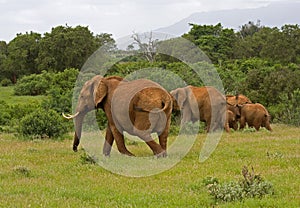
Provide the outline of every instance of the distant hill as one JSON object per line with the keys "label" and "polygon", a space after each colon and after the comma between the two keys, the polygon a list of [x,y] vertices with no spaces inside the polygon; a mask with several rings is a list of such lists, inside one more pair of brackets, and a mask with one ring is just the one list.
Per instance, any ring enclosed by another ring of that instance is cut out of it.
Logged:
{"label": "distant hill", "polygon": [[261,20],[261,25],[272,27],[280,27],[285,24],[300,24],[300,2],[277,2],[267,5],[269,6],[252,9],[240,9],[224,10],[208,12],[203,12],[195,13],[184,19],[172,25],[154,30],[155,32],[159,32],[171,34],[179,36],[189,31],[190,27],[188,23],[203,24],[212,24],[214,25],[220,22],[224,27],[236,29],[250,21],[256,22],[257,20]]}

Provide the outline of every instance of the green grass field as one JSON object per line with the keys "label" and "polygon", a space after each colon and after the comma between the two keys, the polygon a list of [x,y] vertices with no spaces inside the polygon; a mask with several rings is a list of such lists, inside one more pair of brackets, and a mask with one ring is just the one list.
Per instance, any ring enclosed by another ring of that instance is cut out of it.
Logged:
{"label": "green grass field", "polygon": [[[83,163],[83,149],[76,153],[71,150],[72,144],[71,136],[63,141],[45,140],[21,140],[10,134],[0,134],[0,207],[300,207],[300,129],[283,125],[273,125],[274,132],[261,131],[257,132],[246,131],[223,134],[221,141],[209,159],[203,163],[199,163],[199,153],[206,134],[200,134],[190,152],[175,166],[171,169],[156,175],[138,178],[121,176],[110,172],[98,165]],[[266,196],[261,199],[246,199],[242,202],[216,203],[209,194],[202,180],[210,176],[218,178],[222,183],[240,179],[242,167],[246,166],[251,167],[265,179],[274,185],[275,194]],[[126,146],[135,153],[144,152],[151,153],[146,145],[137,145],[133,143]]]}
{"label": "green grass field", "polygon": [[46,96],[14,96],[14,90],[13,86],[8,86],[10,87],[0,87],[0,101],[4,101],[8,104],[19,104],[24,103],[41,102],[41,100]]}

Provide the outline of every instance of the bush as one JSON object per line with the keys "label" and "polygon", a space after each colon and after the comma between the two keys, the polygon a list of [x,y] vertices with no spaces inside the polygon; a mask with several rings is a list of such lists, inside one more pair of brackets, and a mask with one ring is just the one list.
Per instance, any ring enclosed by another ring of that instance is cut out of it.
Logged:
{"label": "bush", "polygon": [[300,99],[300,89],[296,89],[289,95],[284,93],[279,96],[280,104],[269,107],[270,114],[272,115],[274,122],[276,122],[288,124],[298,126],[300,126],[300,119],[299,121],[300,115],[300,105],[299,107]]}
{"label": "bush", "polygon": [[241,201],[246,198],[261,198],[265,195],[274,193],[272,184],[268,182],[263,180],[263,178],[259,175],[254,173],[253,167],[251,173],[246,166],[242,170],[243,179],[239,181],[232,181],[224,184],[220,184],[218,180],[214,178],[209,178],[204,180],[205,185],[208,187],[209,193],[213,196],[216,201],[230,202],[231,201]]}
{"label": "bush", "polygon": [[20,125],[20,133],[25,136],[28,136],[41,138],[45,138],[49,137],[50,138],[62,136],[65,132],[66,134],[67,129],[64,124],[60,115],[53,110],[48,110],[48,111],[41,109],[39,109],[27,115],[21,120]]}
{"label": "bush", "polygon": [[52,109],[59,113],[66,112],[71,112],[72,104],[72,97],[73,93],[71,90],[65,91],[64,91],[61,89],[55,87],[48,91],[48,99],[43,100],[42,104],[41,104],[44,109]]}
{"label": "bush", "polygon": [[10,80],[6,78],[1,81],[1,86],[5,86],[3,87],[7,86],[10,86],[12,84],[11,80]]}
{"label": "bush", "polygon": [[9,105],[4,101],[0,101],[0,125],[8,125],[10,121],[11,117],[9,109]]}
{"label": "bush", "polygon": [[68,91],[73,90],[78,74],[79,74],[79,70],[74,68],[67,68],[69,69],[65,69],[63,72],[59,72],[53,75],[52,84],[51,89],[56,88],[58,88],[62,90],[63,91]]}
{"label": "bush", "polygon": [[66,91],[73,90],[74,85],[76,81],[78,73],[80,72],[76,69],[72,68],[68,69],[65,69],[64,72],[60,72],[55,74],[53,73],[44,71],[40,74],[32,74],[28,76],[25,76],[19,80],[14,89],[15,91],[15,95],[33,95],[31,96],[40,95],[47,95],[49,90],[53,89],[54,88],[58,88],[62,90],[62,91]]}
{"label": "bush", "polygon": [[14,91],[15,91],[15,95],[29,95],[33,96],[38,95],[45,95],[51,84],[52,80],[51,81],[52,77],[51,74],[44,71],[43,72],[42,74],[34,74],[21,78],[15,86]]}

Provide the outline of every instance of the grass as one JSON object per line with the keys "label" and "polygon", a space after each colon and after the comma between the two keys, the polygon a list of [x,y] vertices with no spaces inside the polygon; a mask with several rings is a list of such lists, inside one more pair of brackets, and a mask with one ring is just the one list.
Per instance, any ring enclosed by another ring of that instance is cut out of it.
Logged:
{"label": "grass", "polygon": [[[273,125],[274,132],[263,131],[257,132],[244,131],[228,134],[224,133],[221,140],[213,154],[203,163],[199,163],[199,153],[206,135],[200,134],[189,153],[174,167],[162,173],[146,177],[127,177],[112,173],[97,165],[83,161],[84,154],[83,149],[76,153],[72,152],[72,140],[66,139],[62,141],[46,140],[21,140],[10,134],[0,134],[0,207],[145,207],[300,207],[300,180],[299,176],[300,168],[300,129],[282,125]],[[256,173],[260,173],[262,177],[272,183],[275,191],[274,195],[269,195],[260,199],[247,199],[241,202],[216,203],[208,193],[202,179],[209,177],[216,177],[222,182],[226,182],[239,179],[241,175],[241,171],[244,165],[253,167]],[[126,144],[130,150],[138,155],[151,155],[151,152],[147,146],[141,143],[131,142]],[[166,159],[154,159],[160,162]],[[106,160],[114,160],[113,156]]]}
{"label": "grass", "polygon": [[38,103],[46,96],[14,96],[14,88],[13,86],[9,86],[7,87],[0,87],[0,101],[4,101],[8,104],[15,104],[30,103],[34,102]]}

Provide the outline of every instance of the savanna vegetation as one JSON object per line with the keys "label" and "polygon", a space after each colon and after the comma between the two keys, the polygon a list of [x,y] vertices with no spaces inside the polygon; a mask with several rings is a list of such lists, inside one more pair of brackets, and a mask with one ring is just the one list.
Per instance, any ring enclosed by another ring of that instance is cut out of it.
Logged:
{"label": "savanna vegetation", "polygon": [[[194,65],[209,72],[212,66],[216,69],[222,81],[226,94],[244,93],[254,102],[262,103],[268,110],[272,118],[273,133],[268,132],[263,129],[256,133],[249,129],[224,135],[214,154],[204,163],[199,163],[198,156],[205,134],[199,133],[197,143],[183,160],[172,169],[159,175],[143,178],[129,178],[113,174],[96,165],[82,150],[79,154],[72,153],[69,132],[73,131],[73,123],[62,119],[61,112],[72,113],[72,96],[80,90],[75,84],[81,68],[88,58],[100,47],[104,47],[108,51],[116,51],[116,58],[120,54],[128,54],[125,59],[119,60],[108,69],[106,75],[119,75],[124,77],[140,69],[160,69],[169,71],[177,75],[190,85],[201,86],[205,84],[195,76],[195,72],[185,63],[173,57],[154,52],[159,45],[171,43],[175,40],[158,41],[149,39],[148,45],[141,42],[137,34],[133,34],[133,41],[137,46],[129,45],[126,50],[117,50],[111,34],[94,34],[86,27],[57,26],[45,34],[30,32],[19,34],[10,42],[0,41],[0,166],[0,205],[6,207],[57,207],[63,204],[69,208],[79,204],[85,207],[171,207],[212,207],[299,207],[299,180],[297,176],[300,166],[299,160],[300,92],[300,25],[285,25],[280,28],[263,27],[260,23],[248,22],[237,31],[220,25],[191,25],[190,31],[181,36],[192,42],[206,54],[213,64],[197,61]],[[100,109],[97,113],[98,126],[103,130],[106,126],[106,118]],[[148,151],[139,143],[129,143],[130,148],[137,151]],[[163,80],[168,74],[162,76],[161,70],[151,78]],[[176,125],[172,123],[171,136],[178,131]],[[243,166],[248,166],[249,174],[243,175]],[[173,83],[165,84],[166,89],[171,90]],[[88,76],[79,81],[84,83]],[[251,173],[251,166],[255,172]],[[175,124],[176,117],[172,119]]]}

